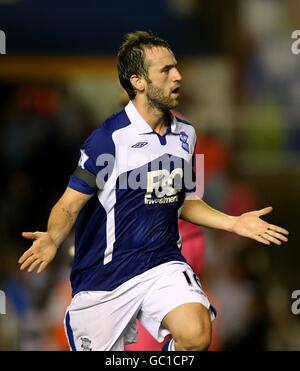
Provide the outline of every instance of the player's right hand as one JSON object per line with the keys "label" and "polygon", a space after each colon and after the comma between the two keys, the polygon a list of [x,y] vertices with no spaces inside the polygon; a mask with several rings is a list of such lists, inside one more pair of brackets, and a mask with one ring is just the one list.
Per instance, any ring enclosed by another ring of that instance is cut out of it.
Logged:
{"label": "player's right hand", "polygon": [[54,258],[57,252],[57,247],[48,232],[23,232],[22,235],[25,238],[33,240],[31,247],[23,253],[18,262],[20,265],[20,270],[25,270],[26,268],[29,273],[37,269],[37,273],[44,271],[47,266]]}

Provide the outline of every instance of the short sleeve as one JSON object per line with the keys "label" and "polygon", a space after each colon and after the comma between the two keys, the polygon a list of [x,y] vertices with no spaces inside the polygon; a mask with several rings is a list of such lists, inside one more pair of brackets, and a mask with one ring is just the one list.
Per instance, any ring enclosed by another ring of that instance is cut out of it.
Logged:
{"label": "short sleeve", "polygon": [[92,194],[103,188],[112,171],[114,165],[115,149],[111,133],[107,130],[100,127],[99,129],[95,130],[85,142],[80,150],[78,164],[73,174],[71,175],[68,186],[82,193],[88,194]]}

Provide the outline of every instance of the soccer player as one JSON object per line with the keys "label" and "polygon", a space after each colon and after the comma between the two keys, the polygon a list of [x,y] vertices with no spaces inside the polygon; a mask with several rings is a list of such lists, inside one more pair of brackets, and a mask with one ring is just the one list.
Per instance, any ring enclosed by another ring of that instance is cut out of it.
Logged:
{"label": "soccer player", "polygon": [[46,232],[23,232],[24,237],[33,240],[32,246],[19,258],[20,270],[42,272],[54,258],[60,245],[76,222],[75,239],[75,254],[71,275],[73,297],[64,320],[71,350],[123,350],[125,343],[134,342],[136,337],[136,318],[160,342],[169,332],[173,339],[166,345],[165,350],[207,350],[211,341],[211,323],[215,313],[202,289],[199,280],[180,252],[180,237],[178,233],[178,217],[198,225],[220,229],[253,239],[267,245],[271,243],[280,244],[287,239],[288,232],[284,229],[263,221],[260,217],[272,211],[270,207],[236,216],[229,216],[210,207],[195,195],[194,182],[185,179],[191,163],[196,140],[195,131],[192,125],[174,116],[171,112],[178,104],[182,77],[177,67],[177,61],[168,43],[150,33],[138,31],[128,34],[118,53],[117,63],[120,82],[130,98],[128,105],[120,112],[107,119],[84,143],[78,165],[64,193],[51,211]]}

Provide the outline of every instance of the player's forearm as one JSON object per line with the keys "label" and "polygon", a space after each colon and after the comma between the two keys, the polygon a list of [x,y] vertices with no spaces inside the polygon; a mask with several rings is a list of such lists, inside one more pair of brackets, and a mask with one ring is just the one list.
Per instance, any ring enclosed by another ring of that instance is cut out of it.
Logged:
{"label": "player's forearm", "polygon": [[70,208],[70,206],[65,204],[63,201],[59,200],[52,209],[49,217],[47,231],[57,247],[64,241],[70,232],[76,220],[79,210]]}
{"label": "player's forearm", "polygon": [[203,201],[200,199],[195,200],[185,200],[180,217],[185,220],[194,224],[207,227],[228,231],[232,231],[232,227],[235,221],[236,221],[236,217],[228,215],[216,210],[209,206]]}

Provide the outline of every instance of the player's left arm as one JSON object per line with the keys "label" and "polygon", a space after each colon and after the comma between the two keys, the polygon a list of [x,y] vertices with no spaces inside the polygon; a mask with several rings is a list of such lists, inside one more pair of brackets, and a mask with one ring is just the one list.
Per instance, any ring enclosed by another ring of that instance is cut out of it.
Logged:
{"label": "player's left arm", "polygon": [[247,212],[239,216],[230,216],[212,208],[199,198],[194,198],[192,199],[186,199],[183,205],[180,217],[184,220],[197,225],[214,228],[236,233],[238,235],[250,238],[267,245],[274,243],[280,246],[282,242],[287,242],[289,239],[285,236],[290,233],[285,229],[269,223],[259,218],[262,216],[268,214],[272,211],[272,207],[267,207],[263,209],[249,212]]}

